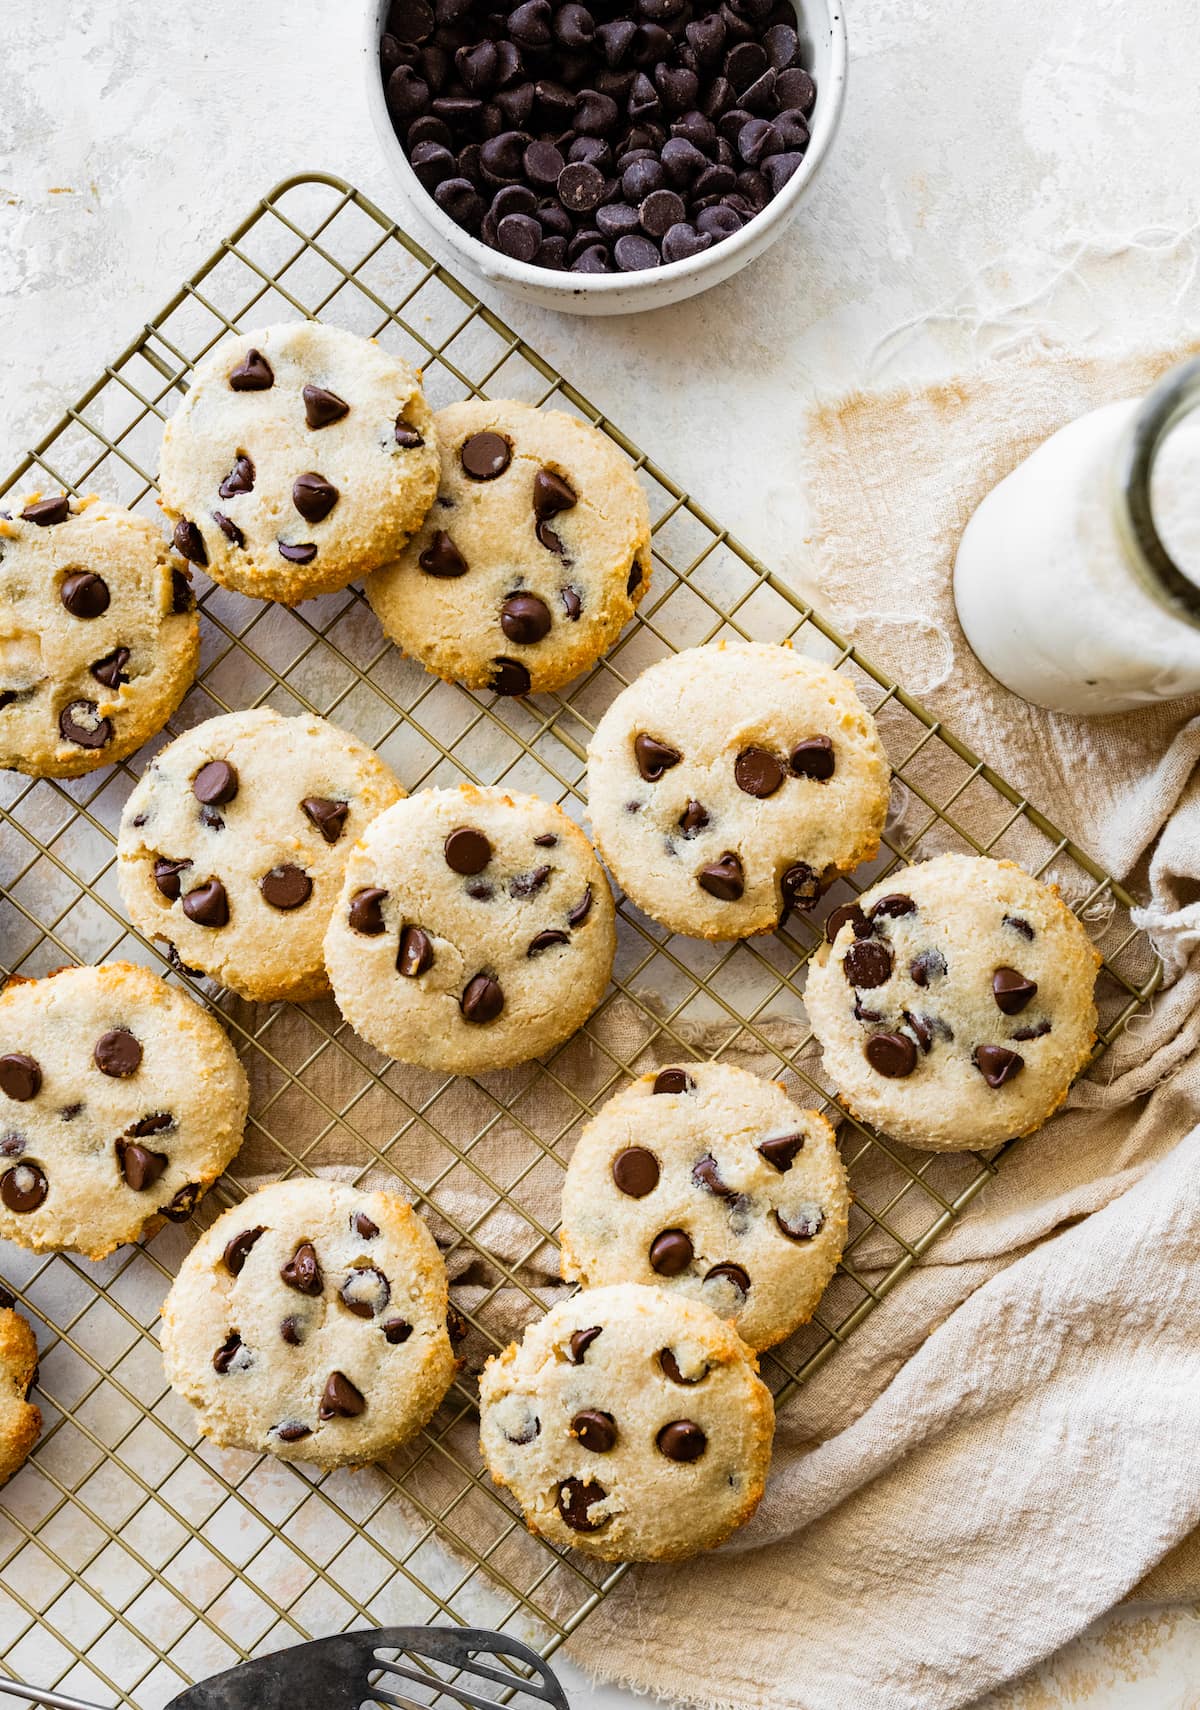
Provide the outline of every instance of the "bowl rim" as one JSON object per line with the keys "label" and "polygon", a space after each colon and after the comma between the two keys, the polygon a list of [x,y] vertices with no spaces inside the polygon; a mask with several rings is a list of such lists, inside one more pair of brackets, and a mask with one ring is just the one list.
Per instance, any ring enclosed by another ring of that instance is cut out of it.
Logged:
{"label": "bowl rim", "polygon": [[650,293],[661,286],[663,293],[719,265],[725,278],[749,261],[782,229],[824,162],[839,125],[845,101],[849,50],[843,0],[791,0],[798,14],[807,13],[805,24],[811,35],[819,28],[829,32],[830,68],[817,91],[810,142],[800,166],[777,195],[735,235],[692,257],[650,269],[599,275],[536,267],[491,248],[448,217],[420,182],[391,123],[378,63],[378,48],[389,0],[366,0],[363,50],[368,102],[380,144],[395,165],[410,201],[436,234],[464,257],[475,273],[491,281],[525,287],[566,298],[582,294],[619,297],[636,289]]}

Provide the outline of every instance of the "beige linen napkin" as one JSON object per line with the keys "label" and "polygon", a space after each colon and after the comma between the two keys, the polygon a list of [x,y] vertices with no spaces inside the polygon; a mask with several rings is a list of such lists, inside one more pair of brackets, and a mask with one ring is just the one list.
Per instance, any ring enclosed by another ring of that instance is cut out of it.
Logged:
{"label": "beige linen napkin", "polygon": [[812,416],[805,481],[812,512],[813,594],[818,606],[1135,891],[1172,981],[1149,1018],[1138,1019],[1048,1127],[1018,1148],[970,1212],[781,1413],[773,1477],[758,1517],[729,1548],[679,1569],[637,1569],[591,1617],[570,1648],[580,1662],[606,1677],[700,1705],[828,1710],[951,1710],[1032,1666],[1124,1596],[1194,1596],[1200,1588],[1200,1479],[1194,1445],[1200,1398],[1200,1062],[1200,790],[1194,774],[1200,736],[1197,701],[1093,721],[1041,712],[1011,696],[980,669],[957,626],[949,587],[953,555],[963,524],[982,495],[1052,430],[1099,403],[1143,392],[1181,352],[1107,359],[1011,358],[956,384],[828,404]]}

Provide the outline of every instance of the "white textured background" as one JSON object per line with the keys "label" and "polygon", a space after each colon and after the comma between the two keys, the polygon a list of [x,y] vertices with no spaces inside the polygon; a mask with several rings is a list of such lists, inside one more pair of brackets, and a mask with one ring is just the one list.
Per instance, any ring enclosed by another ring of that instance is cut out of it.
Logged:
{"label": "white textured background", "polygon": [[[604,322],[558,317],[492,298],[505,316],[766,560],[803,580],[804,502],[793,475],[804,406],[813,393],[953,371],[1009,343],[1033,339],[1052,345],[1149,343],[1200,327],[1198,196],[1200,162],[1200,14],[1191,0],[849,0],[852,72],[843,132],[796,225],[761,262],[709,295],[663,313]],[[361,0],[4,0],[0,118],[0,468],[39,436],[266,188],[307,167],[343,174],[390,211],[401,204],[374,142],[362,95]],[[1200,1710],[1200,1610],[1115,1616],[1023,1683],[990,1699],[985,1710]],[[578,1691],[576,1705],[629,1703],[624,1695]]]}

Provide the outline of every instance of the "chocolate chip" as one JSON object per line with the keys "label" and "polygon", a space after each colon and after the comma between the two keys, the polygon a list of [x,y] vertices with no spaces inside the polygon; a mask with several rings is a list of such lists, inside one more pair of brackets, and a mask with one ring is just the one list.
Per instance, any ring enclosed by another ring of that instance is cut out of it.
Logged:
{"label": "chocolate chip", "polygon": [[538,835],[533,838],[533,843],[539,847],[556,847],[559,839],[555,833],[544,833]]}
{"label": "chocolate chip", "polygon": [[548,522],[536,522],[535,529],[535,535],[539,543],[547,550],[553,552],[566,562],[566,551],[564,543],[558,533],[550,527]]}
{"label": "chocolate chip", "polygon": [[71,703],[59,714],[59,730],[64,739],[88,750],[100,749],[111,740],[113,729],[111,721],[98,715],[97,702],[81,699]]}
{"label": "chocolate chip", "polygon": [[224,1375],[229,1372],[237,1355],[244,1345],[237,1331],[233,1331],[228,1335],[226,1340],[215,1352],[212,1359],[213,1368],[219,1374]]}
{"label": "chocolate chip", "polygon": [[683,757],[681,753],[660,740],[645,733],[639,733],[634,740],[634,756],[640,774],[645,781],[657,781],[668,770],[679,764]]}
{"label": "chocolate chip", "polygon": [[576,1365],[582,1364],[588,1348],[602,1333],[603,1326],[595,1326],[577,1330],[569,1337],[569,1362]]}
{"label": "chocolate chip", "polygon": [[670,1349],[662,1349],[659,1355],[659,1365],[670,1381],[685,1387],[691,1387],[701,1382],[708,1374],[709,1368],[706,1363],[704,1369],[695,1377],[685,1377],[680,1368],[674,1351]]}
{"label": "chocolate chip", "polygon": [[912,1040],[907,1035],[898,1033],[883,1033],[874,1035],[867,1040],[864,1049],[867,1060],[876,1072],[888,1078],[905,1078],[914,1071],[917,1061],[917,1050]]}
{"label": "chocolate chip", "polygon": [[375,1267],[356,1267],[347,1274],[339,1291],[340,1300],[355,1315],[365,1319],[376,1317],[384,1311],[390,1299],[390,1285],[384,1274]]}
{"label": "chocolate chip", "polygon": [[792,1211],[776,1210],[774,1214],[775,1221],[782,1233],[790,1240],[801,1243],[814,1239],[824,1226],[825,1215],[817,1205],[805,1204]]}
{"label": "chocolate chip", "polygon": [[515,899],[526,899],[536,894],[546,884],[552,869],[547,865],[541,865],[531,871],[516,875],[509,882],[509,895]]}
{"label": "chocolate chip", "polygon": [[1004,1015],[1015,1015],[1024,1010],[1038,991],[1038,984],[1011,967],[1003,966],[994,971],[992,982],[992,991],[997,1006]]}
{"label": "chocolate chip", "polygon": [[546,636],[551,626],[550,612],[542,600],[535,595],[521,592],[509,597],[502,606],[500,620],[502,630],[509,640],[520,645],[534,645]]}
{"label": "chocolate chip", "polygon": [[712,247],[714,239],[711,234],[699,231],[684,220],[671,226],[662,238],[662,255],[665,262],[672,263],[692,258]]}
{"label": "chocolate chip", "polygon": [[363,1413],[367,1404],[364,1396],[344,1374],[335,1370],[328,1379],[319,1405],[318,1416],[324,1422],[336,1417],[357,1417]]}
{"label": "chocolate chip", "polygon": [[1036,1023],[1031,1024],[1014,1031],[1011,1036],[1014,1041],[1025,1042],[1037,1039],[1045,1036],[1051,1032],[1051,1023],[1047,1018],[1043,1018]]}
{"label": "chocolate chip", "polygon": [[828,781],[835,772],[835,755],[831,739],[823,734],[803,740],[792,751],[789,758],[792,770],[796,776],[822,782]]}
{"label": "chocolate chip", "polygon": [[860,939],[851,944],[843,959],[842,970],[848,982],[857,989],[874,989],[884,984],[890,979],[893,969],[893,954],[885,943],[869,939]]}
{"label": "chocolate chip", "polygon": [[315,1249],[311,1242],[302,1242],[296,1248],[293,1255],[280,1269],[280,1277],[286,1285],[307,1296],[316,1297],[322,1293],[323,1277]]}
{"label": "chocolate chip", "polygon": [[223,928],[229,921],[229,911],[227,894],[222,883],[216,879],[212,879],[187,893],[182,899],[183,913],[195,923],[210,928]]}
{"label": "chocolate chip", "polygon": [[296,1421],[291,1421],[280,1424],[276,1429],[276,1436],[281,1442],[290,1443],[302,1440],[311,1434],[311,1428],[302,1422]]}
{"label": "chocolate chip", "polygon": [[532,958],[557,945],[569,943],[569,935],[565,932],[555,929],[548,929],[540,932],[530,941],[526,953],[527,958]]}
{"label": "chocolate chip", "polygon": [[998,1089],[1014,1079],[1024,1067],[1024,1060],[1019,1054],[1000,1046],[983,1044],[976,1046],[972,1060],[990,1088]]}
{"label": "chocolate chip", "polygon": [[612,1160],[611,1171],[614,1182],[621,1193],[634,1198],[645,1197],[657,1187],[660,1177],[660,1167],[657,1159],[651,1151],[639,1146],[631,1146],[619,1151]]}
{"label": "chocolate chip", "polygon": [[192,793],[199,802],[209,805],[224,805],[232,801],[238,793],[239,779],[236,767],[226,761],[210,761],[200,768],[192,780]]}
{"label": "chocolate chip", "polygon": [[317,557],[318,549],[316,543],[301,543],[297,544],[289,543],[279,540],[276,545],[280,554],[288,563],[305,564],[312,562]]}
{"label": "chocolate chip", "polygon": [[1033,927],[1025,918],[1005,914],[1003,918],[1003,924],[1018,933],[1027,940],[1032,942],[1036,935]]}
{"label": "chocolate chip", "polygon": [[682,1229],[672,1228],[659,1233],[651,1243],[648,1254],[650,1266],[656,1273],[667,1276],[680,1275],[692,1261],[694,1251],[692,1241]]}
{"label": "chocolate chip", "polygon": [[100,616],[109,607],[111,595],[107,584],[99,575],[91,572],[79,571],[65,576],[60,588],[60,599],[63,606],[72,616],[84,620],[90,620]]}
{"label": "chocolate chip", "polygon": [[884,1019],[882,1012],[871,1009],[863,1005],[861,998],[861,992],[854,992],[853,1009],[854,1018],[861,1022],[878,1022]]}
{"label": "chocolate chip", "polygon": [[442,579],[456,578],[467,573],[469,567],[466,560],[445,531],[436,530],[429,545],[419,555],[419,565],[426,573]]}
{"label": "chocolate chip", "polygon": [[875,903],[869,911],[869,918],[873,921],[880,918],[897,918],[917,913],[917,905],[911,897],[902,893],[887,894]]}
{"label": "chocolate chip", "polygon": [[185,519],[181,519],[176,523],[173,535],[173,542],[176,549],[187,561],[202,566],[208,565],[208,554],[201,532],[195,523]]}
{"label": "chocolate chip", "polygon": [[459,176],[446,180],[438,185],[434,193],[434,198],[439,207],[458,223],[468,229],[478,226],[484,214],[484,203],[469,178]]}
{"label": "chocolate chip", "polygon": [[378,936],[387,929],[381,910],[382,901],[389,895],[387,890],[376,887],[364,887],[355,892],[351,897],[348,910],[348,923],[353,930],[365,936]]}
{"label": "chocolate chip", "polygon": [[396,444],[405,449],[416,449],[426,444],[423,436],[402,414],[396,418],[394,429],[394,436]]}
{"label": "chocolate chip", "polygon": [[165,1154],[156,1152],[128,1140],[121,1139],[116,1142],[117,1155],[122,1175],[128,1187],[135,1192],[143,1191],[159,1179],[168,1167],[169,1159]]}
{"label": "chocolate chip", "polygon": [[236,547],[240,549],[245,547],[246,542],[244,533],[237,524],[222,512],[213,510],[213,519],[227,539]]}
{"label": "chocolate chip", "polygon": [[119,647],[101,659],[94,662],[89,668],[90,674],[105,686],[114,690],[127,683],[129,678],[125,671],[130,657],[129,648]]}
{"label": "chocolate chip", "polygon": [[749,1275],[743,1267],[731,1262],[722,1262],[711,1267],[705,1274],[704,1281],[725,1280],[731,1283],[743,1297],[748,1295],[751,1284]]}
{"label": "chocolate chip", "polygon": [[591,886],[586,887],[582,898],[568,913],[567,918],[569,926],[573,929],[580,927],[587,919],[592,908],[593,898]]}
{"label": "chocolate chip", "polygon": [[782,107],[799,109],[803,113],[810,112],[815,100],[815,86],[809,73],[801,67],[789,67],[779,74],[776,84],[776,95]]}
{"label": "chocolate chip", "polygon": [[667,1458],[680,1463],[690,1463],[699,1459],[705,1452],[707,1445],[707,1437],[699,1425],[691,1421],[679,1420],[665,1425],[656,1435],[656,1445],[661,1453]]}
{"label": "chocolate chip", "polygon": [[[671,228],[686,220],[686,208],[682,199],[675,191],[663,188],[655,190],[645,197],[638,207],[639,221],[643,230],[649,237],[661,240]],[[654,262],[644,262],[639,265],[654,265]],[[631,243],[638,241],[630,238]]]}
{"label": "chocolate chip", "polygon": [[716,1160],[709,1153],[697,1161],[691,1173],[693,1182],[715,1196],[721,1198],[732,1197],[734,1190],[727,1186],[721,1178]]}
{"label": "chocolate chip", "polygon": [[189,578],[189,574],[174,567],[171,572],[172,580],[172,610],[175,615],[189,614],[194,608],[194,597]]}
{"label": "chocolate chip", "polygon": [[312,431],[321,430],[345,418],[350,410],[349,404],[331,391],[307,383],[302,390],[307,425]]}
{"label": "chocolate chip", "polygon": [[300,867],[292,864],[284,864],[269,871],[259,882],[259,889],[264,900],[272,907],[282,911],[288,911],[298,908],[308,901],[313,889],[312,880]]}
{"label": "chocolate chip", "polygon": [[406,977],[416,977],[424,973],[433,965],[434,955],[432,943],[427,933],[419,926],[407,926],[401,930],[396,966],[399,973]]}
{"label": "chocolate chip", "polygon": [[453,1345],[458,1345],[465,1341],[470,1332],[470,1326],[461,1312],[452,1303],[448,1305],[446,1317],[446,1328],[449,1339]]}
{"label": "chocolate chip", "polygon": [[499,695],[512,697],[526,695],[531,687],[531,676],[526,666],[515,660],[501,656],[492,661],[493,667],[489,683],[490,688]]}
{"label": "chocolate chip", "polygon": [[489,882],[479,881],[467,886],[466,891],[467,896],[474,900],[481,901],[488,901],[494,896],[494,888]]}
{"label": "chocolate chip", "polygon": [[[566,1525],[577,1532],[590,1533],[600,1530],[607,1522],[608,1515],[591,1519],[590,1510],[606,1499],[607,1493],[595,1480],[583,1480],[572,1477],[561,1482],[557,1488],[556,1504],[561,1517]],[[527,6],[518,10],[528,10]]]}
{"label": "chocolate chip", "polygon": [[932,981],[943,977],[947,971],[947,963],[941,952],[935,949],[925,949],[917,954],[910,963],[909,972],[913,983],[924,990]]}
{"label": "chocolate chip", "polygon": [[796,862],[787,868],[780,881],[784,915],[794,909],[806,911],[814,906],[823,893],[824,884],[821,876],[805,862]]}
{"label": "chocolate chip", "polygon": [[380,1227],[364,1212],[358,1211],[351,1215],[351,1229],[364,1240],[371,1240],[377,1238],[380,1233]]}
{"label": "chocolate chip", "polygon": [[469,981],[460,998],[460,1009],[465,1020],[474,1024],[486,1024],[497,1018],[504,1007],[504,995],[498,980],[485,973],[479,973]]}
{"label": "chocolate chip", "polygon": [[349,803],[342,801],[337,801],[325,798],[310,797],[303,799],[300,805],[303,812],[328,845],[335,845],[341,837],[349,812]]}
{"label": "chocolate chip", "polygon": [[662,259],[657,248],[648,237],[633,234],[617,238],[613,254],[620,271],[639,271],[659,266]]}
{"label": "chocolate chip", "polygon": [[10,1099],[19,1102],[27,1102],[36,1096],[42,1085],[42,1073],[39,1063],[31,1056],[21,1053],[13,1053],[0,1057],[0,1091]]}
{"label": "chocolate chip", "polygon": [[65,522],[70,516],[69,495],[65,494],[33,502],[21,511],[20,518],[41,527],[53,526]]}
{"label": "chocolate chip", "polygon": [[753,797],[766,798],[777,792],[784,780],[783,768],[773,755],[763,748],[751,747],[742,751],[735,760],[734,775],[739,789]]}
{"label": "chocolate chip", "polygon": [[560,589],[560,596],[569,621],[577,621],[581,614],[582,606],[582,599],[579,590],[569,584]]}
{"label": "chocolate chip", "polygon": [[701,889],[721,901],[735,901],[740,899],[744,892],[744,872],[740,858],[735,851],[725,851],[718,860],[701,868],[696,877]]}
{"label": "chocolate chip", "polygon": [[673,1067],[661,1069],[656,1076],[652,1090],[653,1094],[683,1094],[694,1090],[695,1083],[684,1069]]}
{"label": "chocolate chip", "polygon": [[471,827],[458,827],[447,836],[443,845],[445,861],[452,871],[463,876],[475,875],[483,870],[491,860],[493,852],[490,842],[482,831]]}
{"label": "chocolate chip", "polygon": [[179,1189],[168,1204],[159,1208],[162,1215],[174,1222],[184,1222],[190,1217],[204,1190],[200,1183],[192,1182]]}
{"label": "chocolate chip", "polygon": [[768,1137],[756,1147],[760,1155],[780,1173],[787,1172],[805,1143],[805,1136],[801,1133],[793,1133],[788,1135]]}
{"label": "chocolate chip", "polygon": [[0,1179],[0,1198],[8,1209],[15,1213],[26,1214],[36,1210],[46,1199],[48,1192],[48,1181],[42,1168],[37,1163],[23,1162],[8,1169]]}
{"label": "chocolate chip", "polygon": [[246,1229],[232,1238],[226,1245],[223,1252],[223,1261],[226,1268],[232,1276],[238,1276],[242,1270],[250,1251],[266,1230],[264,1225]]}
{"label": "chocolate chip", "polygon": [[550,189],[556,185],[565,163],[558,147],[550,141],[536,141],[529,144],[524,151],[523,160],[524,169],[531,183]]}
{"label": "chocolate chip", "polygon": [[585,162],[571,162],[564,166],[557,183],[558,195],[564,207],[573,214],[589,213],[598,206],[606,194],[607,182],[603,174],[595,166]]}
{"label": "chocolate chip", "polygon": [[96,1043],[93,1052],[93,1059],[99,1071],[112,1078],[126,1078],[134,1074],[140,1066],[143,1058],[142,1046],[133,1034],[125,1028],[117,1028],[104,1033]]}
{"label": "chocolate chip", "polygon": [[461,464],[468,477],[479,482],[494,480],[506,471],[511,461],[512,447],[508,439],[498,433],[489,430],[475,433],[462,443],[459,454]]}
{"label": "chocolate chip", "polygon": [[611,1414],[595,1409],[585,1409],[575,1415],[571,1422],[570,1431],[586,1450],[597,1453],[608,1453],[615,1447],[618,1436],[616,1424]]}
{"label": "chocolate chip", "polygon": [[229,386],[235,391],[260,391],[270,389],[274,383],[274,373],[268,360],[257,348],[251,348],[242,360],[229,374]]}
{"label": "chocolate chip", "polygon": [[930,1018],[903,1009],[902,1014],[905,1022],[915,1038],[923,1053],[928,1055],[934,1041],[934,1028]]}
{"label": "chocolate chip", "polygon": [[316,472],[306,472],[295,479],[292,490],[293,505],[304,520],[315,524],[325,519],[337,504],[340,491],[322,475]]}
{"label": "chocolate chip", "polygon": [[495,247],[512,258],[526,263],[532,262],[542,246],[543,238],[541,227],[535,218],[525,213],[511,213],[498,220]]}
{"label": "chocolate chip", "polygon": [[697,800],[689,799],[684,812],[677,821],[679,827],[684,837],[689,839],[693,838],[710,823],[710,818],[706,809]]}
{"label": "chocolate chip", "polygon": [[409,1322],[400,1317],[395,1317],[386,1321],[382,1328],[385,1339],[389,1345],[396,1346],[403,1345],[411,1336],[413,1327]]}
{"label": "chocolate chip", "polygon": [[577,505],[577,495],[565,479],[545,467],[537,471],[534,477],[532,503],[535,516],[543,522]]}
{"label": "chocolate chip", "polygon": [[254,488],[256,471],[253,461],[244,453],[238,452],[230,472],[221,482],[218,489],[219,496],[225,500],[237,495],[251,492]]}

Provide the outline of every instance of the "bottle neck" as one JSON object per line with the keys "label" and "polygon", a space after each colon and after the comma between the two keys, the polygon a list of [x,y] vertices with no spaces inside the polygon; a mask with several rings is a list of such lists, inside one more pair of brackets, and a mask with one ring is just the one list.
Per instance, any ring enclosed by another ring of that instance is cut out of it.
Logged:
{"label": "bottle neck", "polygon": [[1123,433],[1116,447],[1112,491],[1117,531],[1129,563],[1146,591],[1175,617],[1200,630],[1200,586],[1178,567],[1159,536],[1152,509],[1152,480],[1156,459],[1167,437],[1183,418],[1200,407],[1200,357],[1178,365],[1149,393]]}

